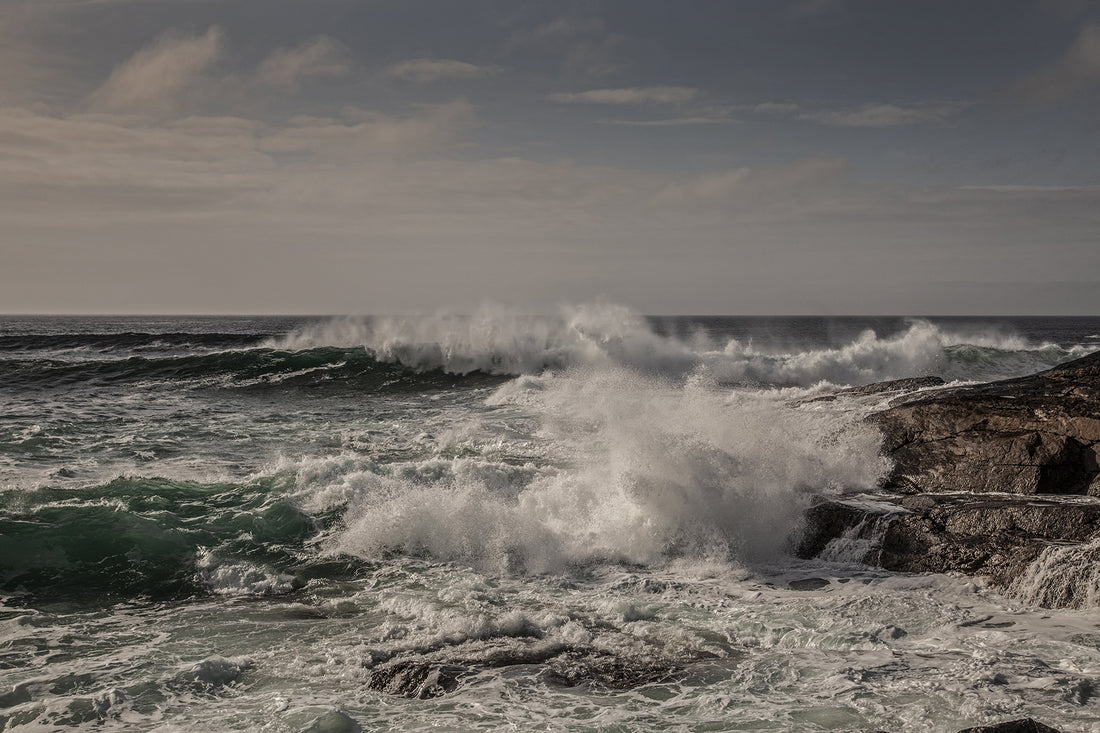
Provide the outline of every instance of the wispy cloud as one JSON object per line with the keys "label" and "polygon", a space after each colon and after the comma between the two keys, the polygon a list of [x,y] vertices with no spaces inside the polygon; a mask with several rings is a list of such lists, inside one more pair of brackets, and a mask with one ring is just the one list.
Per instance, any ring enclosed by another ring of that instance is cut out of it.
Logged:
{"label": "wispy cloud", "polygon": [[179,108],[188,94],[196,92],[208,78],[209,72],[222,55],[223,33],[219,27],[212,27],[203,35],[165,34],[116,67],[108,78],[91,96],[94,108],[112,111],[162,112]]}
{"label": "wispy cloud", "polygon": [[851,108],[827,109],[798,114],[800,119],[836,126],[859,127],[891,127],[926,124],[945,124],[958,115],[967,105],[959,102],[920,102],[905,104],[879,103],[868,103]]}
{"label": "wispy cloud", "polygon": [[612,105],[683,104],[691,101],[699,95],[699,90],[691,87],[675,86],[652,86],[648,87],[616,88],[597,89],[576,93],[561,93],[549,95],[549,100],[561,103],[583,103]]}
{"label": "wispy cloud", "polygon": [[481,66],[453,59],[425,58],[418,58],[397,63],[387,68],[385,73],[392,77],[415,83],[430,83],[447,80],[471,79],[488,76],[497,73],[500,69],[490,66]]}
{"label": "wispy cloud", "polygon": [[1058,58],[1035,71],[1013,82],[1006,90],[1008,95],[1020,98],[1028,104],[1037,105],[1057,102],[1073,95],[1085,88],[1100,83],[1100,24],[1091,23],[1083,26],[1066,51]]}
{"label": "wispy cloud", "polygon": [[606,77],[623,69],[624,65],[618,55],[624,40],[622,35],[606,32],[604,20],[594,17],[563,16],[531,29],[515,30],[504,45],[505,52],[530,51],[560,55],[562,72],[565,76],[573,78],[597,78]]}
{"label": "wispy cloud", "polygon": [[342,120],[302,116],[291,119],[285,127],[258,140],[258,149],[269,153],[292,153],[330,160],[349,160],[370,156],[375,158],[422,154],[454,139],[455,135],[470,124],[475,117],[473,107],[467,102],[460,100],[440,105],[425,106],[415,115],[399,117],[367,110],[345,109]]}
{"label": "wispy cloud", "polygon": [[737,109],[746,110],[762,114],[787,114],[795,112],[800,109],[800,105],[793,103],[764,102],[750,105],[739,105]]}
{"label": "wispy cloud", "polygon": [[281,49],[268,56],[258,67],[257,76],[261,81],[271,86],[295,90],[305,79],[324,76],[333,77],[343,76],[349,72],[351,67],[349,49],[342,43],[328,36],[318,36],[292,49]]}
{"label": "wispy cloud", "polygon": [[579,36],[598,35],[603,35],[605,28],[603,20],[596,17],[576,17],[564,16],[552,20],[529,30],[523,29],[512,32],[505,46],[506,50],[513,50],[517,48],[524,47],[556,45],[571,41]]}
{"label": "wispy cloud", "polygon": [[598,124],[645,127],[661,127],[676,126],[729,124],[738,122],[735,118],[720,116],[688,116],[686,117],[667,118],[644,120],[609,119],[598,120]]}

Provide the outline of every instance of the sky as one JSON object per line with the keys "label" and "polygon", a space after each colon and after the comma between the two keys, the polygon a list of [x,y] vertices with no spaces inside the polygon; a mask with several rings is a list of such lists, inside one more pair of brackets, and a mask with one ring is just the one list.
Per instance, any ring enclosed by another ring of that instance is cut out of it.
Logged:
{"label": "sky", "polygon": [[601,298],[653,314],[1100,314],[1100,2],[1093,0],[238,0],[0,0],[0,313],[159,313],[408,314],[496,303],[533,310]]}

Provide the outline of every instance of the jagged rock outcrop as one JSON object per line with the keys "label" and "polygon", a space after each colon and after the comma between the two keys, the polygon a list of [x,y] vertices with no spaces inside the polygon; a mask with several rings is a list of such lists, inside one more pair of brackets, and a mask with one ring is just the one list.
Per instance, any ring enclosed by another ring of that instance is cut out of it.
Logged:
{"label": "jagged rock outcrop", "polygon": [[931,392],[897,399],[896,405],[869,418],[884,433],[884,451],[895,463],[885,487],[903,493],[934,492],[1004,492],[1022,494],[1100,494],[1100,351],[1029,377]]}
{"label": "jagged rock outcrop", "polygon": [[[1100,541],[1100,351],[1032,376],[986,384],[913,393],[895,398],[890,407],[867,418],[883,430],[885,451],[895,463],[878,496],[846,498],[824,502],[810,509],[799,554],[863,562],[899,572],[956,572],[987,576],[1006,589],[1052,547]],[[1084,595],[1069,587],[1055,596],[1041,598],[1044,604],[1075,605]]]}
{"label": "jagged rock outcrop", "polygon": [[1094,538],[1100,530],[1100,501],[1061,497],[1021,498],[1000,495],[926,494],[905,496],[881,497],[873,504],[861,498],[825,502],[809,509],[807,527],[799,552],[806,557],[820,556],[832,542],[846,543],[844,559],[902,572],[956,572],[989,576],[994,583],[1005,587],[1017,577],[1052,543],[1082,543]]}

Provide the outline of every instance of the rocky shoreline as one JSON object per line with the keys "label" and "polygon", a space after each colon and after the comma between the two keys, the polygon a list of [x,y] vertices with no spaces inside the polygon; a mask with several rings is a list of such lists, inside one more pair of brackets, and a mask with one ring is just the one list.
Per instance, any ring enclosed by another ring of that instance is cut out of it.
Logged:
{"label": "rocky shoreline", "polygon": [[883,451],[894,461],[891,471],[875,494],[848,495],[824,501],[809,509],[799,552],[800,556],[855,561],[903,572],[949,572],[987,576],[995,585],[1028,602],[1045,607],[1080,607],[1100,604],[1100,438],[1100,356],[1098,352],[1031,376],[963,387],[940,387],[942,381],[930,378],[869,385],[834,396],[899,393],[885,408],[866,418],[884,433]]}

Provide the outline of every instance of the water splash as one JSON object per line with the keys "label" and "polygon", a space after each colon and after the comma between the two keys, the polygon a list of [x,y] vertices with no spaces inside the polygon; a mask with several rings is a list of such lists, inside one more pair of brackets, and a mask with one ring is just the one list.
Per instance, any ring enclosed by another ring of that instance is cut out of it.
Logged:
{"label": "water splash", "polygon": [[[771,559],[782,552],[812,493],[836,488],[872,488],[888,466],[878,454],[879,435],[848,412],[792,408],[774,392],[719,392],[696,383],[677,385],[616,368],[530,378],[507,383],[488,401],[494,406],[521,405],[540,414],[541,432],[556,449],[541,471],[513,472],[518,482],[499,481],[508,471],[472,471],[467,463],[456,461],[452,470],[419,480],[416,472],[360,472],[348,498],[347,527],[332,544],[331,550],[375,558],[393,550],[465,563],[499,572],[555,572],[574,565],[608,560],[650,564],[681,556],[744,560]],[[323,482],[314,489],[323,495],[334,490]]]}

